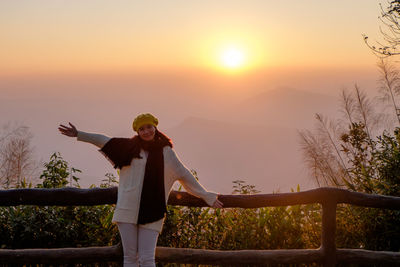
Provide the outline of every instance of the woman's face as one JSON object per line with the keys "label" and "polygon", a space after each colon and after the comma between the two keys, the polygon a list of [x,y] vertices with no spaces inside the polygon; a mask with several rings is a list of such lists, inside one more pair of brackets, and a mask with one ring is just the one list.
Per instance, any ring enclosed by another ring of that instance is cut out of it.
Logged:
{"label": "woman's face", "polygon": [[138,135],[145,141],[150,141],[154,139],[156,129],[153,125],[149,124],[146,124],[144,125],[138,129]]}

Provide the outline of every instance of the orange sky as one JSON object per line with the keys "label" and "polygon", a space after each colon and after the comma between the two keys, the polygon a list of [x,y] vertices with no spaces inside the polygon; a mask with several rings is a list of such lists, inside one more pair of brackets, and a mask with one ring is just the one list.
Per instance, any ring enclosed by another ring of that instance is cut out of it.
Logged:
{"label": "orange sky", "polygon": [[[376,58],[363,42],[362,34],[367,33],[373,41],[379,37],[379,1],[365,0],[339,0],[335,1],[305,0],[277,1],[261,0],[177,1],[88,0],[80,1],[48,0],[2,0],[0,4],[0,112],[0,126],[9,121],[18,121],[29,127],[34,135],[33,143],[41,162],[47,160],[53,152],[58,151],[74,166],[84,171],[83,183],[87,186],[92,183],[99,184],[106,171],[115,171],[97,151],[86,144],[77,143],[60,135],[56,128],[59,123],[74,122],[79,129],[116,136],[131,136],[131,119],[141,112],[151,112],[159,116],[161,129],[171,130],[179,153],[190,168],[198,170],[204,186],[229,194],[232,180],[242,178],[266,192],[280,188],[286,191],[300,183],[303,189],[309,182],[297,147],[296,128],[312,128],[315,112],[328,112],[327,103],[335,111],[340,89],[353,87],[355,82],[364,90],[375,93],[377,77]],[[216,133],[214,124],[208,122],[230,123],[231,137],[253,140],[255,135],[267,142],[255,152],[238,147],[240,153],[229,151],[224,154],[212,153],[212,158],[203,149],[225,143],[224,126]],[[241,64],[238,68],[227,68],[228,63],[220,60],[229,48],[238,52]],[[258,154],[257,159],[248,158],[246,167],[237,168],[241,156]],[[249,117],[257,122],[257,127],[246,131]],[[216,156],[224,158],[225,166],[212,166],[220,160]],[[193,138],[210,138],[195,144],[189,141]],[[282,166],[291,157],[291,167]]]}
{"label": "orange sky", "polygon": [[237,47],[245,56],[242,69],[246,71],[265,68],[284,67],[331,67],[342,68],[371,66],[376,61],[363,42],[361,35],[367,32],[371,37],[378,36],[379,26],[379,1],[367,0],[359,0],[319,1],[315,0],[299,1],[153,1],[68,1],[42,0],[38,1],[0,1],[0,74],[48,73],[71,73],[106,72],[115,73],[139,70],[191,69],[222,70],[220,59],[221,53],[229,47]]}

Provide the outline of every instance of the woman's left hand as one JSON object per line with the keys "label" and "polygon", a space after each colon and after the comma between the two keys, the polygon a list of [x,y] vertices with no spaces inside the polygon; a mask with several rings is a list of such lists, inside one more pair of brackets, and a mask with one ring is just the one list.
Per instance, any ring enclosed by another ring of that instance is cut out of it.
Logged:
{"label": "woman's left hand", "polygon": [[218,196],[217,198],[213,205],[211,206],[214,208],[222,208],[223,207],[223,203],[219,200],[218,201]]}

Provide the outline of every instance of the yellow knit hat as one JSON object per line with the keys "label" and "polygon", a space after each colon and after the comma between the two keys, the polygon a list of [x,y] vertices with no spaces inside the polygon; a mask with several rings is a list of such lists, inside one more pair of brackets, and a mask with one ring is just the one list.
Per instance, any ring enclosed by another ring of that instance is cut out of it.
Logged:
{"label": "yellow knit hat", "polygon": [[137,116],[134,120],[132,126],[134,131],[138,132],[139,128],[146,124],[149,124],[155,126],[153,127],[157,127],[158,123],[158,119],[156,117],[149,113],[145,113]]}

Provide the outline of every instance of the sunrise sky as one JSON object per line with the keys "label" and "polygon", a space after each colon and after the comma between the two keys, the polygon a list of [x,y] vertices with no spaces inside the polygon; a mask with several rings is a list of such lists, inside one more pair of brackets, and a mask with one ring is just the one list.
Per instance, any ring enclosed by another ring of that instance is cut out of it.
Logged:
{"label": "sunrise sky", "polygon": [[82,1],[40,0],[12,1],[2,0],[0,4],[0,70],[1,74],[64,73],[113,72],[150,71],[168,69],[185,69],[190,68],[224,72],[234,69],[221,59],[233,49],[241,62],[236,70],[249,71],[266,68],[283,67],[307,67],[361,68],[374,63],[374,58],[363,44],[361,35],[365,33],[372,37],[378,36],[379,0],[351,0],[323,1],[319,0],[291,1],[250,0],[246,1],[176,1],[120,1],[88,0]]}
{"label": "sunrise sky", "polygon": [[370,93],[376,93],[378,74],[377,59],[363,42],[362,34],[367,34],[371,41],[380,41],[379,28],[380,0],[288,0],[284,1],[256,0],[149,1],[97,0],[68,1],[56,0],[0,0],[0,127],[9,122],[18,122],[29,127],[34,137],[32,141],[38,159],[42,164],[57,150],[71,165],[82,170],[82,185],[99,184],[107,171],[117,173],[94,147],[63,136],[56,130],[59,124],[73,122],[79,130],[102,133],[111,136],[129,136],[133,134],[131,124],[134,117],[143,112],[151,112],[160,119],[160,126],[175,142],[177,151],[187,166],[196,170],[203,184],[207,187],[223,193],[230,193],[232,179],[243,179],[265,192],[276,190],[288,191],[299,183],[303,189],[313,187],[300,153],[297,129],[311,129],[314,124],[314,114],[318,112],[335,116],[338,105],[337,98],[342,88],[352,88],[355,84]]}

